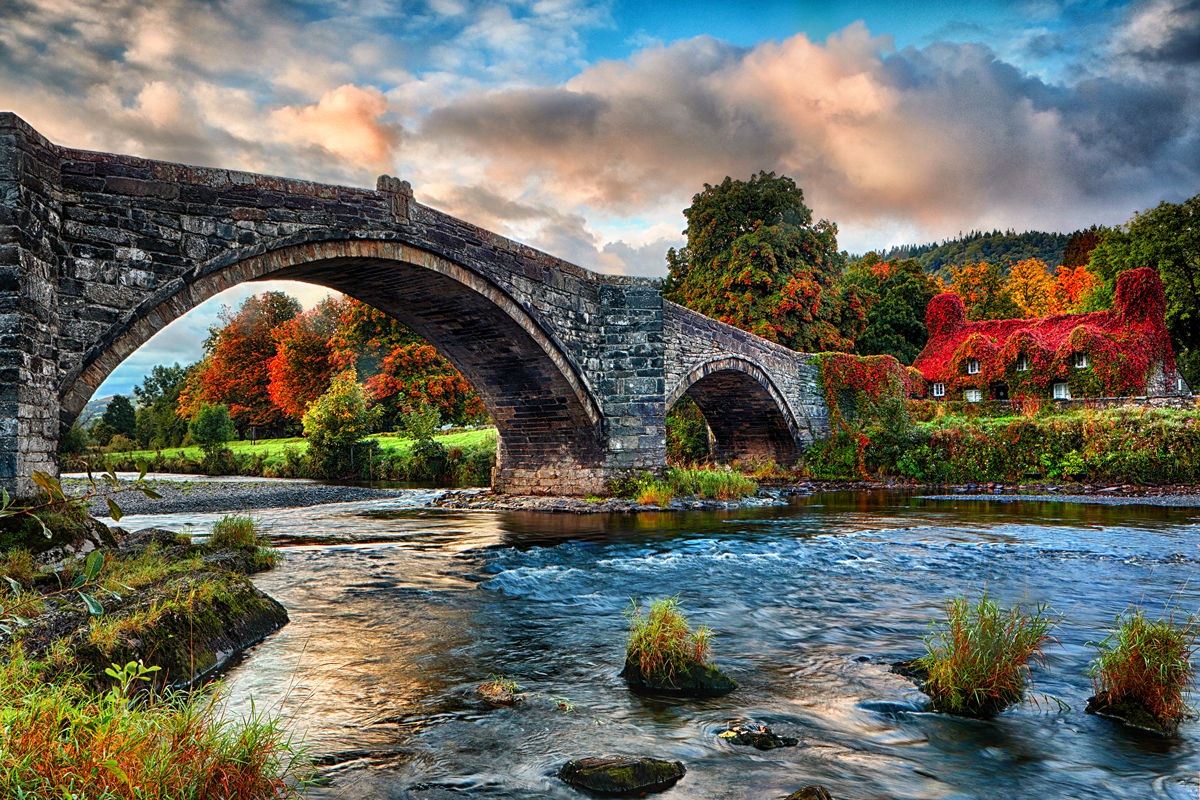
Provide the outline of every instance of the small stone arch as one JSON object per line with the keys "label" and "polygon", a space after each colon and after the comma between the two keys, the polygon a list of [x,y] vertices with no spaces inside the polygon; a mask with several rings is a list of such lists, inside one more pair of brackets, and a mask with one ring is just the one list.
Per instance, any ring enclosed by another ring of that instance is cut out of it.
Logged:
{"label": "small stone arch", "polygon": [[766,371],[752,362],[737,356],[711,360],[696,366],[684,376],[667,398],[666,407],[669,411],[685,393],[692,398],[705,417],[712,439],[714,458],[719,461],[738,459],[772,460],[781,465],[791,465],[802,459],[804,450],[811,442],[782,393]]}
{"label": "small stone arch", "polygon": [[542,481],[538,474],[552,464],[564,484],[601,468],[604,457],[604,418],[592,391],[555,336],[506,291],[489,278],[437,254],[396,240],[343,239],[301,242],[247,255],[234,251],[205,264],[151,296],[127,314],[121,325],[83,355],[82,361],[60,383],[61,422],[65,426],[73,422],[95,390],[124,359],[167,324],[226,288],[261,279],[291,279],[325,286],[361,300],[396,318],[432,343],[476,387],[500,433],[496,488],[519,488]]}

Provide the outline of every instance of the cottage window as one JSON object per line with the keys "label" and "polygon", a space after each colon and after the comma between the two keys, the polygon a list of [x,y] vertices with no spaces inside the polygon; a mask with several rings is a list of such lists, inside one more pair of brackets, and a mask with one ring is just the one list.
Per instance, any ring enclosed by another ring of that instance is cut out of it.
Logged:
{"label": "cottage window", "polygon": [[945,397],[945,387],[944,383],[937,382],[932,385],[932,397]]}
{"label": "cottage window", "polygon": [[1071,397],[1068,384],[1064,382],[1053,383],[1053,399],[1070,399]]}
{"label": "cottage window", "polygon": [[980,389],[976,388],[969,388],[964,391],[965,399],[969,402],[975,403],[982,401],[982,393]]}
{"label": "cottage window", "polygon": [[1026,354],[1020,353],[1017,358],[1015,366],[1015,370],[1019,372],[1029,371],[1029,362]]}
{"label": "cottage window", "polygon": [[978,359],[969,359],[967,363],[967,374],[971,375],[980,374],[980,363]]}
{"label": "cottage window", "polygon": [[1184,380],[1182,376],[1177,376],[1176,380],[1177,388],[1177,393],[1183,394],[1185,390],[1185,385]]}
{"label": "cottage window", "polygon": [[1075,367],[1081,369],[1089,366],[1089,361],[1086,353],[1080,352],[1075,353]]}

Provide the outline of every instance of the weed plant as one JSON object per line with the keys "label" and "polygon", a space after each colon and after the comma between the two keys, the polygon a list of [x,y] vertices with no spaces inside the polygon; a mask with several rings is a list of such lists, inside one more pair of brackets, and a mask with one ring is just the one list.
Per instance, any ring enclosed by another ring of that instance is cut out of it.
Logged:
{"label": "weed plant", "polygon": [[195,693],[130,702],[134,685],[152,671],[136,663],[106,671],[117,684],[103,695],[87,689],[79,677],[60,677],[53,683],[43,682],[43,665],[27,659],[20,646],[13,645],[0,661],[0,796],[7,798],[89,798],[155,800],[172,798],[225,798],[231,800],[258,800],[298,796],[311,770],[310,762],[276,721],[259,714],[237,721],[225,719],[216,695]]}
{"label": "weed plant", "polygon": [[695,467],[689,468],[669,467],[663,480],[657,480],[648,472],[637,478],[611,482],[608,488],[611,495],[636,499],[640,504],[667,506],[674,497],[698,497],[706,499],[733,500],[755,493],[759,487],[754,480],[734,470],[718,467]]}
{"label": "weed plant", "polygon": [[697,631],[692,631],[675,598],[665,598],[653,602],[647,611],[634,600],[626,614],[630,625],[626,656],[627,661],[639,670],[646,681],[665,684],[671,683],[677,673],[688,671],[693,665],[708,665],[712,632],[702,625]]}
{"label": "weed plant", "polygon": [[1187,709],[1183,696],[1196,688],[1196,673],[1190,661],[1197,649],[1197,618],[1194,614],[1177,623],[1172,614],[1158,620],[1147,620],[1142,609],[1131,609],[1119,617],[1110,635],[1096,646],[1100,652],[1089,669],[1097,700],[1112,708],[1130,705],[1140,706],[1161,725],[1171,728],[1182,719]]}
{"label": "weed plant", "polygon": [[1028,683],[1031,660],[1043,660],[1042,647],[1052,639],[1050,633],[1057,621],[1048,614],[1045,606],[1038,605],[1028,613],[1016,608],[1003,609],[984,592],[974,605],[961,595],[946,602],[946,619],[925,642],[927,655],[916,661],[929,674],[923,690],[931,697],[935,710],[966,716],[989,717],[1022,700]]}

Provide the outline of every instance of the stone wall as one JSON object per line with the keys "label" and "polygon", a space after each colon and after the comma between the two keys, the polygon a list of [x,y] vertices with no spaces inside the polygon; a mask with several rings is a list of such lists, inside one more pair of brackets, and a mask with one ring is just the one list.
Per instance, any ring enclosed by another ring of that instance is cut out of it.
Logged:
{"label": "stone wall", "polygon": [[61,249],[59,234],[61,217],[54,189],[58,163],[44,141],[12,116],[0,115],[0,340],[0,485],[22,496],[34,492],[30,476],[37,470],[57,475],[56,447],[59,433],[56,390],[57,285],[56,268]]}

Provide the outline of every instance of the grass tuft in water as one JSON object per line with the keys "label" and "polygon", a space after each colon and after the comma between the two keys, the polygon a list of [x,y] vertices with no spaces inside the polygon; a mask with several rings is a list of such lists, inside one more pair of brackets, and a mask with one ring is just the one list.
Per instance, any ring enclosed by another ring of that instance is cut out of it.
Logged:
{"label": "grass tuft in water", "polygon": [[686,672],[692,665],[708,665],[712,632],[704,626],[693,632],[680,609],[677,598],[665,598],[653,602],[648,610],[634,601],[626,612],[630,625],[626,656],[627,661],[640,671],[645,680],[660,683],[670,683],[677,672]]}
{"label": "grass tuft in water", "polygon": [[215,522],[213,527],[209,544],[213,549],[239,549],[253,552],[260,566],[268,568],[276,563],[277,554],[258,522],[249,515],[230,514]]}
{"label": "grass tuft in water", "polygon": [[923,689],[931,698],[935,709],[948,713],[977,717],[991,717],[1023,699],[1029,681],[1031,660],[1043,660],[1042,647],[1052,639],[1050,632],[1057,622],[1042,604],[1025,613],[1016,607],[1003,609],[984,592],[974,605],[961,595],[946,602],[946,619],[925,642],[927,654],[916,662],[929,673]]}
{"label": "grass tuft in water", "polygon": [[1160,724],[1169,727],[1178,724],[1188,710],[1183,696],[1196,688],[1196,673],[1190,661],[1197,649],[1197,619],[1195,613],[1178,622],[1172,613],[1158,620],[1146,620],[1143,609],[1131,609],[1117,618],[1116,626],[1104,640],[1095,646],[1100,651],[1089,670],[1097,699],[1113,709],[1129,705],[1140,706]]}

